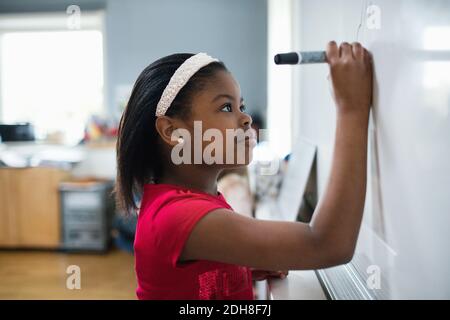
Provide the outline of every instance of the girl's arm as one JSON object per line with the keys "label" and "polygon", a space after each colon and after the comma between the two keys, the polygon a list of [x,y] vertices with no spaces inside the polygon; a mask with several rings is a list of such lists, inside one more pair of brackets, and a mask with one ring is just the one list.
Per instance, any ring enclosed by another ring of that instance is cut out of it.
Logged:
{"label": "girl's arm", "polygon": [[337,123],[331,172],[325,192],[315,211],[312,221],[308,224],[299,222],[266,221],[245,217],[225,209],[216,210],[208,214],[197,223],[190,235],[179,260],[210,260],[247,266],[267,270],[314,269],[328,267],[349,262],[353,256],[362,218],[366,188],[367,132],[372,93],[372,65],[369,53],[359,44],[343,44],[338,48],[335,42],[329,42],[327,49],[327,54],[337,111]]}

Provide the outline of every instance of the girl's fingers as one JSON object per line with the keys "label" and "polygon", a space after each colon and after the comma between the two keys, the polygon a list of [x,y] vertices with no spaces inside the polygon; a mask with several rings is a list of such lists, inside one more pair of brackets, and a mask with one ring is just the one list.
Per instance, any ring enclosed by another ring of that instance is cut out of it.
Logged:
{"label": "girl's fingers", "polygon": [[362,57],[364,53],[364,50],[362,46],[359,42],[356,42],[352,43],[352,48],[353,56],[356,58]]}
{"label": "girl's fingers", "polygon": [[285,277],[288,275],[288,271],[274,271],[276,272],[272,272],[271,271],[270,276],[282,278],[281,279],[287,278]]}
{"label": "girl's fingers", "polygon": [[252,269],[252,272],[253,280],[257,280],[257,281],[266,279],[267,278],[271,277],[284,279],[288,275],[288,271],[272,271],[258,270]]}
{"label": "girl's fingers", "polygon": [[340,57],[343,58],[348,58],[352,57],[352,48],[350,44],[346,42],[343,42],[340,46]]}
{"label": "girl's fingers", "polygon": [[332,64],[335,61],[339,58],[339,50],[335,41],[330,41],[327,46],[326,53],[328,63]]}

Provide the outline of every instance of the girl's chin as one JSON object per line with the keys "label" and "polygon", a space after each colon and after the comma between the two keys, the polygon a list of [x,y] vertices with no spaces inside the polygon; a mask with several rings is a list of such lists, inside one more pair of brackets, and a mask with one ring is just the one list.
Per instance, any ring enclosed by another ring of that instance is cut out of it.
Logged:
{"label": "girl's chin", "polygon": [[240,141],[235,143],[236,149],[237,147],[240,143],[245,143],[245,146],[251,146],[249,147],[253,148],[255,147],[257,143],[257,139],[255,138],[248,138],[244,140],[246,141],[244,142],[245,141]]}
{"label": "girl's chin", "polygon": [[257,144],[257,140],[256,138],[252,138],[248,140],[245,142],[249,142],[248,143],[251,148],[254,148]]}
{"label": "girl's chin", "polygon": [[240,161],[238,162],[235,158],[235,162],[229,163],[225,163],[224,166],[228,168],[235,168],[247,166],[252,162],[253,158],[253,152],[252,150],[248,150],[250,151],[246,152],[245,161]]}

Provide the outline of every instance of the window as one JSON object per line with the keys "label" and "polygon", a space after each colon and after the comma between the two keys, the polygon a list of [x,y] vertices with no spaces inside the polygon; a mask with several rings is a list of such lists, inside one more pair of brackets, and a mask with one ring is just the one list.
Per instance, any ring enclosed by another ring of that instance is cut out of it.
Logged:
{"label": "window", "polygon": [[51,16],[35,15],[0,17],[0,120],[6,123],[29,122],[34,125],[38,138],[43,138],[51,134],[61,134],[65,143],[75,144],[83,137],[85,124],[91,115],[102,113],[104,109],[103,35],[102,30],[102,14],[88,14],[86,26],[82,24],[79,30],[69,30],[65,23],[66,16],[60,14]]}
{"label": "window", "polygon": [[292,69],[288,67],[281,67],[274,64],[273,60],[274,54],[292,51],[292,20],[291,16],[292,8],[292,0],[268,0],[268,108],[267,117],[268,121],[269,141],[271,147],[277,156],[283,157],[291,151],[292,135],[292,125],[291,121],[292,115]]}

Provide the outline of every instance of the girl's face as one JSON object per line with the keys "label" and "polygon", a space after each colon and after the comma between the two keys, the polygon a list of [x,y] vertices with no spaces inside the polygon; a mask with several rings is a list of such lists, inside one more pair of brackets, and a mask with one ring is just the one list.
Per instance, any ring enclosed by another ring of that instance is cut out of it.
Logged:
{"label": "girl's face", "polygon": [[[228,168],[246,165],[252,160],[252,150],[256,142],[256,136],[254,131],[251,127],[252,121],[251,117],[245,112],[245,107],[239,85],[230,73],[225,71],[219,71],[211,82],[199,93],[192,98],[192,107],[190,117],[184,121],[185,128],[189,130],[193,138],[191,142],[192,149],[192,155],[195,151],[194,139],[200,139],[194,135],[198,135],[201,131],[202,139],[202,145],[203,163],[210,163],[215,159],[223,158],[222,165],[216,161],[215,163]],[[199,124],[201,124],[201,130],[199,133]]]}

